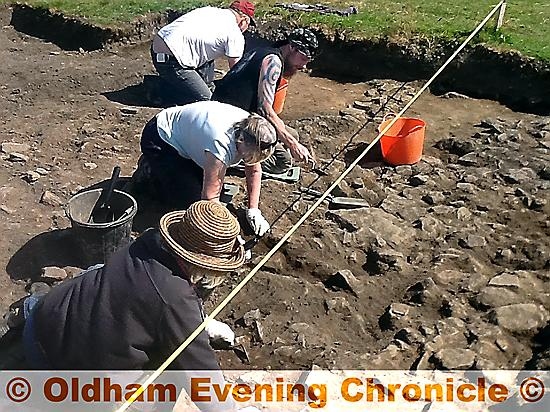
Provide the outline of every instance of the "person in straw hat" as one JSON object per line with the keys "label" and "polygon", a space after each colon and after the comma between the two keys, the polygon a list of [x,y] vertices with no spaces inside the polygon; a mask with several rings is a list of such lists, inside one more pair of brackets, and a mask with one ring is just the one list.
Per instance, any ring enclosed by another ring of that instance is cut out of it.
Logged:
{"label": "person in straw hat", "polygon": [[[239,223],[221,203],[209,201],[197,201],[185,211],[173,211],[161,217],[159,229],[150,229],[128,246],[116,252],[104,266],[94,268],[53,288],[32,309],[24,327],[23,338],[27,360],[32,368],[66,370],[143,370],[157,368],[204,320],[201,299],[204,292],[220,284],[227,273],[240,267],[245,259],[245,252],[237,237],[240,231]],[[175,369],[216,371],[209,374],[213,381],[224,381],[213,351],[209,344],[209,338],[222,338],[232,345],[235,336],[227,324],[212,320],[207,327],[172,363],[171,368]],[[210,410],[208,405],[201,405],[201,410]]]}
{"label": "person in straw hat", "polygon": [[270,226],[259,209],[259,204],[262,169],[260,163],[272,154],[277,141],[275,128],[265,118],[228,104],[212,101],[203,101],[181,106],[164,109],[149,121],[142,132],[141,145],[142,155],[139,160],[137,169],[132,177],[130,186],[127,190],[139,198],[142,192],[150,194],[168,210],[184,209],[197,200],[219,200],[227,168],[240,162],[244,162],[248,199],[247,219],[256,235],[263,236]]}

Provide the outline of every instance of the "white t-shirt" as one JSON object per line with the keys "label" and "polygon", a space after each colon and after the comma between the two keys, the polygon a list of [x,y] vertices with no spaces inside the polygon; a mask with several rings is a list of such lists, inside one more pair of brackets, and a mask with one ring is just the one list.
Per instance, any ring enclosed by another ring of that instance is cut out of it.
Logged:
{"label": "white t-shirt", "polygon": [[157,114],[157,127],[159,135],[162,139],[176,149],[181,156],[192,160],[203,169],[206,161],[205,153],[210,152],[228,167],[239,162],[242,158],[238,155],[235,143],[233,125],[237,122],[245,119],[250,115],[246,111],[231,105],[215,101],[201,101],[187,105],[168,108]]}
{"label": "white t-shirt", "polygon": [[181,65],[185,67],[196,68],[201,66],[207,62],[225,56],[229,58],[240,58],[243,54],[245,42],[243,34],[239,28],[234,14],[231,10],[212,7],[202,7],[185,14],[159,30],[158,34],[163,40]]}

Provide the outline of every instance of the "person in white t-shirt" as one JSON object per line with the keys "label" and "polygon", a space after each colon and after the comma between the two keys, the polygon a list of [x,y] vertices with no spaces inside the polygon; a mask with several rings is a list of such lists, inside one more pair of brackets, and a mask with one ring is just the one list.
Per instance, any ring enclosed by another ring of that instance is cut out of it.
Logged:
{"label": "person in white t-shirt", "polygon": [[238,163],[242,160],[245,165],[245,171],[248,200],[247,218],[256,235],[263,236],[269,228],[269,224],[259,210],[259,202],[262,170],[260,163],[272,154],[277,140],[275,128],[265,118],[228,104],[214,101],[203,101],[164,109],[148,122],[143,131],[141,139],[141,147],[142,155],[138,164],[138,168],[132,177],[134,194],[141,187],[153,189],[153,196],[168,210],[186,209],[191,203],[201,199],[219,201],[227,168]]}
{"label": "person in white t-shirt", "polygon": [[201,7],[183,15],[171,23],[161,28],[154,37],[151,48],[153,64],[166,86],[162,98],[168,98],[176,104],[185,104],[202,100],[210,100],[213,88],[214,68],[214,59],[226,57],[231,68],[243,55],[245,43],[243,32],[247,30],[249,26],[255,24],[253,20],[255,8],[253,4],[248,1],[236,0],[227,8]]}

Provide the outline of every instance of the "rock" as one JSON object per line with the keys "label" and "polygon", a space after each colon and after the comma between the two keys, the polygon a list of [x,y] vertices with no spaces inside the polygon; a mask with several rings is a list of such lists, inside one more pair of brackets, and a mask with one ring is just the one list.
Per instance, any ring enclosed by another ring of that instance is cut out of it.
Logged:
{"label": "rock", "polygon": [[361,283],[353,274],[350,270],[345,269],[337,272],[332,275],[326,280],[323,282],[326,287],[335,290],[346,290],[353,293],[356,297],[362,291],[363,287]]}
{"label": "rock", "polygon": [[427,214],[426,208],[422,207],[418,201],[408,199],[394,194],[389,194],[379,207],[385,211],[401,218],[409,222],[411,222]]}
{"label": "rock", "polygon": [[28,152],[30,150],[30,146],[28,144],[22,143],[8,142],[4,142],[2,143],[1,144],[1,151],[6,154],[10,155],[13,153],[20,154]]}
{"label": "rock", "polygon": [[80,130],[84,135],[89,136],[93,135],[96,131],[90,124],[86,124],[82,126]]}
{"label": "rock", "polygon": [[476,359],[476,355],[473,351],[468,349],[450,348],[446,348],[438,351],[434,353],[433,357],[435,362],[444,369],[451,370],[461,370],[470,369],[473,365]]}
{"label": "rock", "polygon": [[36,293],[39,294],[44,294],[50,291],[51,288],[47,283],[38,281],[40,282],[36,282],[32,283],[29,289],[29,293],[32,294]]}
{"label": "rock", "polygon": [[254,342],[261,344],[264,343],[264,331],[263,327],[259,321],[258,320],[254,320],[252,324],[253,330],[253,334]]}
{"label": "rock", "polygon": [[42,194],[41,198],[40,199],[40,203],[46,204],[47,205],[56,207],[64,204],[63,200],[56,195],[51,192],[46,190]]}
{"label": "rock", "polygon": [[361,101],[354,101],[353,105],[353,109],[354,108],[364,111],[369,110],[371,105],[370,104],[369,102]]}
{"label": "rock", "polygon": [[366,111],[353,108],[344,108],[346,109],[341,109],[339,112],[340,116],[350,116],[357,119],[364,119],[365,117],[365,112]]}
{"label": "rock", "polygon": [[407,264],[406,260],[403,254],[390,248],[376,248],[370,249],[367,253],[366,265],[367,271],[371,274],[381,274],[393,271],[402,272],[405,268]]}
{"label": "rock", "polygon": [[459,244],[463,247],[472,249],[478,247],[484,247],[487,243],[486,239],[482,236],[478,235],[469,234],[464,238],[460,238],[459,240]]}
{"label": "rock", "polygon": [[66,266],[62,269],[67,273],[67,277],[70,278],[72,278],[78,276],[81,272],[82,274],[83,269],[78,267],[70,266]]}
{"label": "rock", "polygon": [[28,162],[29,160],[29,156],[17,152],[13,152],[9,154],[9,156],[8,161],[15,162],[22,162],[20,163]]}
{"label": "rock", "polygon": [[489,286],[502,287],[517,289],[520,287],[519,277],[516,275],[506,273],[498,275],[493,278],[489,281]]}
{"label": "rock", "polygon": [[360,178],[356,178],[352,180],[350,184],[350,187],[354,189],[359,189],[364,187],[364,181]]}
{"label": "rock", "polygon": [[3,212],[9,215],[11,215],[15,213],[17,211],[5,205],[1,205],[0,208]]}
{"label": "rock", "polygon": [[464,141],[458,140],[454,138],[448,138],[450,139],[439,140],[435,145],[435,147],[441,150],[446,151],[453,155],[463,156],[475,150],[474,144],[468,140]]}
{"label": "rock", "polygon": [[506,129],[506,125],[504,125],[502,121],[491,119],[483,119],[478,126],[487,129],[491,132],[503,133]]}
{"label": "rock", "polygon": [[506,183],[514,184],[525,183],[531,181],[537,178],[537,173],[533,169],[529,168],[523,168],[519,169],[510,169],[506,171],[499,173]]}
{"label": "rock", "polygon": [[92,162],[87,162],[83,164],[86,169],[92,170],[96,169],[98,167],[96,163]]}
{"label": "rock", "polygon": [[419,174],[412,176],[409,180],[409,184],[415,187],[419,186],[424,185],[430,181],[430,177],[426,175]]}
{"label": "rock", "polygon": [[480,291],[474,298],[475,306],[481,306],[487,308],[493,308],[512,304],[523,303],[521,297],[514,291],[499,287],[487,286]]}
{"label": "rock", "polygon": [[408,288],[405,293],[405,299],[410,302],[418,304],[434,303],[439,304],[441,301],[442,295],[442,291],[435,283],[431,277],[416,283]]}
{"label": "rock", "polygon": [[518,304],[504,306],[494,309],[490,314],[490,320],[505,329],[513,333],[534,333],[545,326],[548,320],[548,313],[543,306],[532,303],[524,303]]}
{"label": "rock", "polygon": [[255,309],[250,311],[249,311],[243,315],[243,323],[247,326],[251,326],[255,320],[260,320],[261,318],[261,313],[259,309]]}
{"label": "rock", "polygon": [[451,92],[453,91],[449,92],[448,92],[440,96],[441,98],[450,99],[472,99],[468,96],[457,92]]}
{"label": "rock", "polygon": [[416,330],[411,328],[403,328],[398,331],[394,336],[394,338],[402,341],[410,345],[423,344],[425,340],[424,336]]}
{"label": "rock", "polygon": [[41,277],[43,278],[47,278],[52,279],[56,281],[61,281],[65,280],[68,276],[67,272],[63,269],[55,266],[50,266],[46,267],[43,267],[41,271]]}
{"label": "rock", "polygon": [[447,197],[441,192],[430,192],[422,197],[422,200],[428,204],[431,205],[442,203],[446,200]]}
{"label": "rock", "polygon": [[33,171],[29,171],[22,175],[22,179],[27,182],[31,184],[32,184],[39,180],[41,176],[41,175]]}
{"label": "rock", "polygon": [[437,206],[433,206],[428,209],[428,212],[433,213],[437,215],[451,215],[455,210],[455,208],[451,206],[443,205],[435,205]]}
{"label": "rock", "polygon": [[458,163],[464,166],[475,166],[479,165],[479,159],[477,153],[473,152],[461,156],[458,160]]}
{"label": "rock", "polygon": [[457,189],[467,193],[474,194],[478,191],[477,187],[474,184],[470,183],[465,183],[461,182],[456,184]]}
{"label": "rock", "polygon": [[358,195],[362,198],[366,200],[371,206],[375,206],[379,204],[382,199],[382,196],[380,195],[375,191],[374,190],[363,187],[356,190]]}
{"label": "rock", "polygon": [[446,286],[456,285],[463,281],[463,280],[468,278],[470,275],[466,273],[456,270],[441,270],[443,271],[436,272],[433,278],[437,285]]}
{"label": "rock", "polygon": [[472,213],[468,208],[464,207],[459,207],[457,210],[457,218],[461,221],[467,221],[471,219]]}
{"label": "rock", "polygon": [[289,328],[291,330],[296,333],[303,333],[307,332],[310,328],[311,326],[308,324],[304,322],[298,322],[300,323],[295,323],[291,324]]}
{"label": "rock", "polygon": [[412,167],[413,166],[407,165],[400,165],[395,167],[395,172],[400,175],[407,176],[405,177],[411,176],[413,172]]}
{"label": "rock", "polygon": [[431,216],[425,216],[412,223],[414,227],[421,230],[426,233],[427,236],[435,239],[441,237],[446,231],[444,223],[442,221]]}
{"label": "rock", "polygon": [[129,107],[125,106],[126,107],[122,107],[120,110],[123,115],[134,115],[138,113],[138,109],[133,107]]}
{"label": "rock", "polygon": [[350,305],[348,301],[345,297],[333,297],[335,298],[326,299],[325,304],[326,312],[328,313],[332,311],[346,315],[346,316],[351,314]]}
{"label": "rock", "polygon": [[402,220],[378,208],[361,208],[354,210],[330,210],[326,212],[326,217],[338,223],[342,229],[357,233],[358,237],[365,239],[370,237],[382,239],[392,247],[403,244],[408,245],[414,235],[414,229],[404,227]]}
{"label": "rock", "polygon": [[49,171],[46,169],[39,167],[35,169],[35,172],[43,176],[45,176],[49,174]]}

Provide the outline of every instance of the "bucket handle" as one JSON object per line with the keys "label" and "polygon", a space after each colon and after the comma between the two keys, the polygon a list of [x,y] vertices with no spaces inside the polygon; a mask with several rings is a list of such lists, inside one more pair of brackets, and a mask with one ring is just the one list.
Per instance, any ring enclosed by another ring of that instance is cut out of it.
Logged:
{"label": "bucket handle", "polygon": [[387,121],[389,117],[397,117],[397,114],[393,112],[390,112],[385,115],[384,116],[382,122],[386,122]]}
{"label": "bucket handle", "polygon": [[409,134],[418,130],[422,129],[425,126],[421,125],[416,125],[418,126],[415,126],[407,132],[409,133]]}

